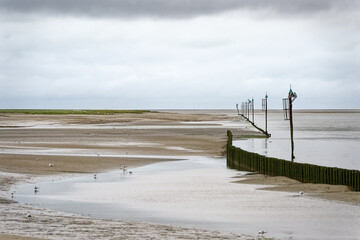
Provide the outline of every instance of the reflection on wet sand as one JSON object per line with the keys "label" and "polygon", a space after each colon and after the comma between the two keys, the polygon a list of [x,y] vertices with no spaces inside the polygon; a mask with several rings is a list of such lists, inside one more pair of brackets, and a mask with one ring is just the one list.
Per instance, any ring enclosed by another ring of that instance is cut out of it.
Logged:
{"label": "reflection on wet sand", "polygon": [[[257,191],[261,185],[261,180],[258,185],[238,184],[233,183],[241,173],[226,168],[224,160],[201,157],[189,157],[191,160],[158,163],[142,167],[136,168],[131,176],[121,171],[99,174],[95,183],[89,176],[52,183],[44,183],[40,185],[42,190],[36,197],[30,192],[31,185],[26,185],[17,189],[18,195],[18,201],[63,211],[68,211],[99,218],[119,219],[130,221],[149,222],[201,228],[243,234],[255,234],[259,229],[266,229],[269,236],[281,238],[328,238],[336,236],[340,238],[350,238],[360,234],[356,229],[357,222],[360,218],[360,209],[348,204],[342,204],[309,198],[308,187],[303,186],[306,191],[305,195],[294,192]],[[320,231],[317,229],[334,229],[338,227],[340,221],[342,227],[335,232]],[[274,180],[273,185],[280,182]]]}

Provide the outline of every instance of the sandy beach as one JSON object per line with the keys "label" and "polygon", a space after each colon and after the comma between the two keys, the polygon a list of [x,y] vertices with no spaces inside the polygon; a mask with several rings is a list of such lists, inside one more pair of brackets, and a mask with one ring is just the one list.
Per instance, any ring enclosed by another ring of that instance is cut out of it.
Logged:
{"label": "sandy beach", "polygon": [[[22,183],[34,183],[49,179],[56,180],[84,174],[93,174],[120,169],[124,165],[133,168],[161,161],[176,161],[188,156],[222,157],[225,155],[226,131],[231,130],[235,136],[261,134],[234,114],[205,111],[166,111],[138,114],[96,115],[36,115],[4,114],[0,115],[0,218],[3,219],[0,224],[0,239],[142,239],[256,239],[260,236],[251,236],[175,226],[125,221],[96,219],[83,216],[18,204],[7,197],[8,192],[14,185]],[[302,184],[290,179],[260,175],[252,175],[233,180],[241,184],[272,185],[261,188],[265,190],[298,192],[304,191],[310,196],[360,205],[360,194],[342,186]],[[32,218],[26,217],[31,213]]]}
{"label": "sandy beach", "polygon": [[244,184],[269,185],[258,188],[259,190],[276,191],[297,193],[302,192],[306,193],[309,196],[329,200],[339,201],[357,205],[360,205],[360,196],[359,192],[351,191],[348,186],[338,185],[315,184],[307,183],[302,183],[296,180],[290,179],[289,178],[280,176],[276,177],[268,176],[260,174],[250,175],[246,176],[236,177],[238,180],[233,182]]}
{"label": "sandy beach", "polygon": [[[160,161],[177,160],[147,156],[179,156],[194,155],[223,156],[226,142],[226,129],[219,125],[208,123],[212,121],[228,120],[232,118],[225,115],[170,113],[146,113],[144,114],[127,114],[102,116],[94,115],[31,115],[9,114],[0,116],[1,133],[0,176],[2,196],[15,184],[26,182],[34,182],[50,178],[61,179],[79,174],[103,172],[121,168],[124,164],[132,168]],[[34,237],[49,239],[72,239],[76,238],[91,239],[157,239],[161,238],[186,239],[252,239],[252,237],[218,232],[152,224],[92,219],[59,212],[20,205],[2,197],[0,201],[2,223],[0,239],[30,239]],[[35,216],[29,221],[26,216],[30,211]],[[161,130],[150,126],[164,126]],[[63,229],[70,224],[71,229]],[[208,122],[205,128],[202,122]],[[253,133],[249,130],[243,133]],[[55,167],[48,167],[51,163]]]}

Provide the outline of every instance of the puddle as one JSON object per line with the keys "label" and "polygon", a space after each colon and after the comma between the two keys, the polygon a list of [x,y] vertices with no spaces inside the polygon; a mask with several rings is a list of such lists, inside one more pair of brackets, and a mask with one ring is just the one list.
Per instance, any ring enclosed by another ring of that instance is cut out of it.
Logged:
{"label": "puddle", "polygon": [[203,152],[200,150],[196,150],[180,147],[176,147],[172,146],[174,147],[165,147],[165,149],[172,150],[182,151],[189,152]]}
{"label": "puddle", "polygon": [[132,169],[133,174],[125,173],[121,171],[99,174],[95,177],[90,175],[58,181],[41,183],[37,184],[38,192],[34,193],[34,184],[21,185],[16,190],[15,199],[23,204],[30,204],[46,208],[81,214],[97,218],[105,218],[168,224],[186,226],[237,233],[256,235],[259,230],[269,231],[265,237],[289,238],[293,239],[316,238],[326,239],[330,238],[343,239],[356,238],[360,236],[360,230],[358,226],[360,219],[360,206],[309,198],[305,196],[295,198],[293,193],[258,191],[256,185],[238,184],[232,183],[234,176],[241,173],[227,168],[225,159],[215,159],[204,157],[192,157],[188,160],[169,162],[163,162]]}

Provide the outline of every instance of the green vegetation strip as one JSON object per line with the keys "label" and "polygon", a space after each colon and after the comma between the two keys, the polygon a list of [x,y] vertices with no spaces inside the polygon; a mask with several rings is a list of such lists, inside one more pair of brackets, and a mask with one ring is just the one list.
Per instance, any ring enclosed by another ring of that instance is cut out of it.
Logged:
{"label": "green vegetation strip", "polygon": [[148,110],[77,110],[55,109],[0,109],[0,114],[32,114],[63,115],[75,114],[92,115],[111,115],[128,113],[139,114],[147,112],[151,112]]}
{"label": "green vegetation strip", "polygon": [[232,140],[233,136],[230,130],[227,133],[228,137],[227,148],[227,167],[242,171],[259,172],[257,173],[273,176],[285,176],[299,181],[305,183],[316,183],[336,185],[344,185],[348,186],[355,191],[360,191],[360,171],[330,167],[320,166],[311,164],[299,163],[264,156],[259,154],[246,151],[232,145]]}

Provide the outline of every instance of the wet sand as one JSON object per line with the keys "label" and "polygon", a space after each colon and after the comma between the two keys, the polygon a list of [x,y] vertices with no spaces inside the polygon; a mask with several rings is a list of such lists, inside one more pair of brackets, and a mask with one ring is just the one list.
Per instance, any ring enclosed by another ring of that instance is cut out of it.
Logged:
{"label": "wet sand", "polygon": [[39,238],[25,237],[10,235],[0,235],[0,240],[39,240]]}
{"label": "wet sand", "polygon": [[[125,165],[135,167],[159,161],[169,160],[166,156],[184,156],[189,155],[224,156],[226,140],[226,129],[222,126],[213,124],[207,125],[197,125],[204,121],[230,120],[235,118],[221,115],[158,113],[147,113],[143,114],[127,114],[103,116],[93,115],[27,115],[9,114],[0,116],[0,172],[40,175],[60,175],[72,173],[91,173],[102,172],[117,169]],[[144,156],[165,156],[164,158],[149,158]],[[241,132],[237,129],[232,129],[236,132]],[[249,134],[250,131],[240,131]],[[54,167],[49,167],[49,164],[54,164]],[[197,126],[206,126],[201,129]],[[12,185],[15,180],[9,181]],[[154,129],[149,128],[155,125]],[[157,126],[164,127],[159,129]]]}
{"label": "wet sand", "polygon": [[296,180],[285,177],[277,176],[276,177],[259,174],[254,175],[239,176],[235,178],[239,179],[241,180],[233,181],[240,184],[243,184],[270,185],[271,186],[258,188],[260,190],[288,192],[298,193],[303,192],[304,196],[316,197],[318,198],[337,201],[345,202],[357,205],[360,205],[360,192],[351,191],[348,186],[338,185],[315,184],[307,183],[302,183]]}
{"label": "wet sand", "polygon": [[[164,238],[183,239],[254,239],[254,237],[198,229],[186,228],[164,225],[132,222],[104,220],[87,218],[82,216],[17,204],[3,196],[15,184],[26,182],[35,182],[47,179],[59,179],[76,175],[102,172],[119,169],[124,165],[132,168],[160,161],[165,161],[181,159],[181,156],[191,155],[210,156],[215,157],[224,156],[227,129],[213,121],[232,121],[234,116],[175,112],[169,113],[160,113],[128,114],[100,116],[96,115],[30,115],[8,114],[0,116],[0,187],[1,192],[0,205],[0,218],[5,220],[0,223],[0,239],[29,239],[33,237],[49,239],[74,239],[78,238],[89,239],[160,239]],[[233,131],[239,134],[254,134],[251,129],[243,130],[233,127]],[[32,213],[32,219],[27,218],[28,213]]]}
{"label": "wet sand", "polygon": [[[242,236],[229,233],[145,223],[92,219],[77,215],[20,205],[4,197],[5,193],[15,184],[40,181],[44,179],[58,179],[81,174],[90,174],[120,169],[124,164],[131,168],[160,161],[175,160],[192,155],[218,157],[225,156],[226,130],[230,130],[237,136],[258,134],[253,128],[238,120],[236,115],[219,114],[193,111],[156,112],[154,113],[110,115],[103,116],[95,115],[32,115],[4,114],[0,116],[0,188],[1,192],[0,201],[0,218],[5,220],[0,223],[0,239],[29,239],[16,236],[52,239],[72,239],[76,238],[95,239],[159,239],[163,238],[188,239],[256,239],[258,236]],[[313,192],[317,191],[314,196],[331,199],[335,194],[345,196],[336,200],[346,201],[358,204],[359,195],[342,188],[335,190],[330,186],[311,186]],[[282,182],[280,187],[271,189],[279,191],[299,191],[310,192],[310,186],[305,189],[306,184],[295,183],[288,179],[272,179],[259,175],[254,183],[277,185]],[[235,124],[224,126],[218,122],[229,122]],[[35,216],[29,220],[26,216],[29,212]],[[250,179],[241,182],[249,183]],[[50,168],[49,163],[55,165]],[[300,189],[296,188],[298,184]]]}

